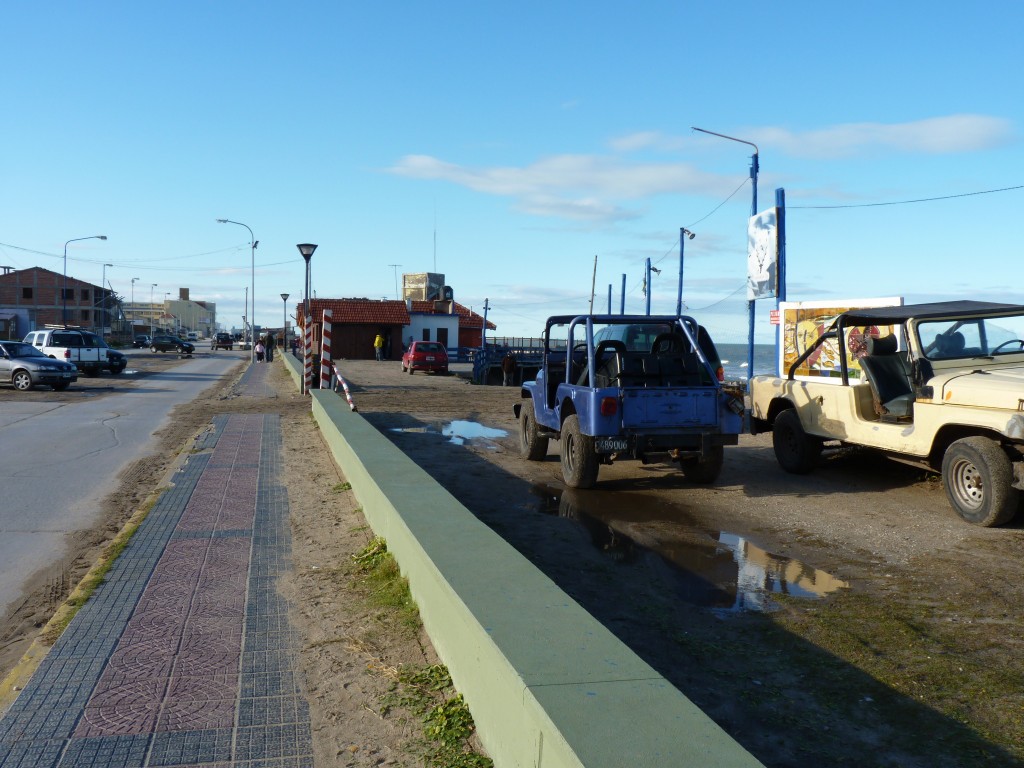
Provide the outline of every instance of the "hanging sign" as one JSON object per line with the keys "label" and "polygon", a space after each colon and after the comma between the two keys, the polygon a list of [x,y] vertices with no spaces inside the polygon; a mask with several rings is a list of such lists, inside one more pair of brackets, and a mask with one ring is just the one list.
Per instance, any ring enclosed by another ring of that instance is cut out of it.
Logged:
{"label": "hanging sign", "polygon": [[778,288],[778,217],[777,208],[773,207],[750,218],[748,224],[748,273],[747,296],[748,300],[776,297]]}

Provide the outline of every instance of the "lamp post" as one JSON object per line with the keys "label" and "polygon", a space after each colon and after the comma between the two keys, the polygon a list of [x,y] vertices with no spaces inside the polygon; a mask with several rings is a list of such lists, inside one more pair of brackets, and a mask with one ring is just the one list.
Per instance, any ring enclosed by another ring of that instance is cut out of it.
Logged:
{"label": "lamp post", "polygon": [[280,293],[283,303],[283,315],[282,338],[282,345],[281,343],[282,350],[287,349],[287,301],[290,295],[289,293]]}
{"label": "lamp post", "polygon": [[113,267],[113,264],[105,263],[103,265],[101,284],[101,289],[103,298],[102,309],[102,313],[100,327],[100,335],[103,336],[103,331],[106,326],[108,308],[107,310],[107,298],[105,273],[106,267]]}
{"label": "lamp post", "polygon": [[696,234],[685,228],[680,228],[680,259],[679,264],[678,287],[676,310],[677,317],[681,316],[682,310],[683,274],[684,266],[684,245],[687,238],[692,240]]}
{"label": "lamp post", "polygon": [[94,239],[107,240],[107,236],[103,235],[98,235],[94,236],[89,236],[81,238],[76,238],[66,241],[64,245],[63,266],[63,284],[62,293],[63,297],[62,312],[62,324],[67,327],[67,247],[70,242],[83,241],[81,240]]}
{"label": "lamp post", "polygon": [[309,314],[310,274],[310,260],[317,247],[316,244],[305,243],[296,245],[305,261],[305,280],[303,314],[303,335],[304,363],[303,394],[308,394],[311,383],[311,351],[306,341],[308,337],[308,329],[307,325]]}
{"label": "lamp post", "polygon": [[131,280],[131,296],[132,318],[132,333],[134,337],[134,325],[135,313],[136,309],[134,305],[134,283],[141,279],[138,277],[132,277]]}
{"label": "lamp post", "polygon": [[[255,284],[254,280],[255,270],[254,264],[255,252],[259,242],[255,240],[251,227],[243,223],[227,219],[217,219],[217,223],[229,223],[245,227],[249,231],[251,240],[251,277],[252,299],[253,308],[249,320],[250,326],[254,332],[255,310]],[[250,356],[251,360],[255,360],[255,340],[250,334]],[[246,300],[246,312],[248,315],[248,297]]]}
{"label": "lamp post", "polygon": [[[155,283],[151,285],[151,294],[150,309],[150,313],[154,313],[154,304],[153,293],[155,288],[159,285]],[[149,320],[150,332],[150,336],[154,335],[154,318],[152,315]]]}
{"label": "lamp post", "polygon": [[[752,203],[750,217],[757,216],[757,179],[759,168],[759,151],[757,145],[751,142],[700,128],[693,127],[691,129],[736,142],[745,144],[754,148],[754,152],[751,157],[750,176],[752,183]],[[748,381],[754,376],[754,351],[755,329],[755,300],[749,298],[748,303],[748,364],[747,375]]]}

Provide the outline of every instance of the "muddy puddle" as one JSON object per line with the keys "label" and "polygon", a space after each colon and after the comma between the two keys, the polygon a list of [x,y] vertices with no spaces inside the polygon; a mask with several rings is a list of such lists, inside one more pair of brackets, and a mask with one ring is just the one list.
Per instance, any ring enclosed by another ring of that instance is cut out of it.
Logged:
{"label": "muddy puddle", "polygon": [[641,495],[616,492],[582,491],[535,486],[532,492],[541,499],[540,512],[573,520],[588,534],[592,544],[620,567],[646,568],[655,571],[682,601],[726,614],[747,611],[769,611],[773,609],[772,595],[784,595],[817,600],[849,585],[826,572],[792,558],[768,551],[740,535],[729,532],[695,527],[679,519],[678,508]]}
{"label": "muddy puddle", "polygon": [[449,438],[449,442],[459,445],[464,445],[468,440],[479,439],[492,440],[506,437],[508,433],[504,430],[487,427],[477,422],[465,420],[457,420],[451,422],[440,429],[430,426],[403,428],[392,428],[391,432],[439,435]]}

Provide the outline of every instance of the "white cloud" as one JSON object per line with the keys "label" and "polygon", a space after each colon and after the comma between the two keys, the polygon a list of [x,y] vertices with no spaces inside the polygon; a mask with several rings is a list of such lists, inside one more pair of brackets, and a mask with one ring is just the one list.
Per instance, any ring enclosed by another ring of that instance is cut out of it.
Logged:
{"label": "white cloud", "polygon": [[846,157],[880,149],[917,154],[950,154],[979,151],[1000,147],[1014,139],[1012,123],[1006,119],[981,115],[951,115],[904,123],[849,123],[817,130],[798,132],[776,127],[748,128],[747,135],[763,149],[770,146],[792,156],[816,158]]}
{"label": "white cloud", "polygon": [[548,157],[523,167],[474,168],[453,164],[429,156],[412,155],[402,158],[389,172],[410,178],[448,181],[483,193],[516,198],[518,208],[533,214],[599,221],[622,220],[636,216],[611,201],[643,199],[657,194],[714,193],[726,188],[731,181],[724,184],[721,177],[682,163],[660,163],[630,164],[618,158],[587,155],[561,155]]}

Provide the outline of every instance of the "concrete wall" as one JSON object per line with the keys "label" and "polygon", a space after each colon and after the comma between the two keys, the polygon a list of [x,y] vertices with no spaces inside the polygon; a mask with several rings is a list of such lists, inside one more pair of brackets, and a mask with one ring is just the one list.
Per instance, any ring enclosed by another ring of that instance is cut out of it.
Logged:
{"label": "concrete wall", "polygon": [[649,766],[746,768],[761,765],[693,704],[529,562],[479,520],[333,392],[313,390],[312,410],[334,457],[350,483],[375,534],[384,537],[409,582],[427,632],[472,711],[482,742],[497,766],[620,768],[627,766]]}

